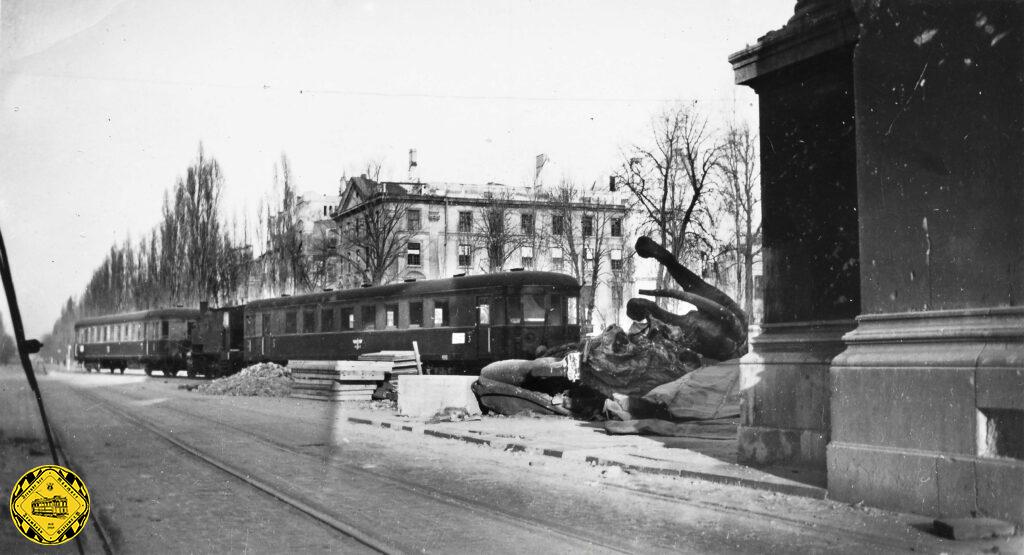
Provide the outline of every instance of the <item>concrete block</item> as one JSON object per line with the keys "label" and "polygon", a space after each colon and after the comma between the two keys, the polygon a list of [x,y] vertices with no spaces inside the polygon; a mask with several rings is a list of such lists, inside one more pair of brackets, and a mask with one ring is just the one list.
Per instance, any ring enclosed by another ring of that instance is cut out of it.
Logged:
{"label": "concrete block", "polygon": [[[829,414],[829,365],[827,361],[817,364],[786,364],[766,363],[757,368],[758,382],[743,392],[749,403],[748,419],[750,423],[760,426],[802,429],[827,430]],[[744,364],[745,370],[749,373],[754,365]]]}
{"label": "concrete block", "polygon": [[738,447],[737,458],[739,462],[758,466],[782,464],[787,465],[824,468],[826,448],[828,441],[827,433],[818,432],[810,430],[802,430],[740,426],[738,430]]}
{"label": "concrete block", "polygon": [[1014,368],[978,368],[977,373],[977,404],[978,408],[1024,410],[1024,369]]}
{"label": "concrete block", "polygon": [[974,459],[966,458],[939,457],[936,462],[936,469],[938,484],[938,515],[944,517],[956,517],[970,514],[977,509],[976,498],[976,488]]}
{"label": "concrete block", "polygon": [[440,376],[418,375],[400,375],[398,379],[398,408],[400,414],[415,418],[427,418],[447,408],[461,408],[471,415],[480,415],[481,411],[476,398],[471,389],[471,385],[478,379],[474,376]]}
{"label": "concrete block", "polygon": [[863,502],[868,505],[899,511],[933,515],[937,513],[939,484],[936,478],[936,460],[939,454],[879,448],[863,445],[840,444],[834,441],[827,448],[827,469],[829,496],[837,500],[852,503]]}
{"label": "concrete block", "polygon": [[996,459],[990,460],[980,459],[976,461],[977,490],[977,502],[979,511],[985,515],[1009,521],[1024,527],[1024,461],[1005,459]]}
{"label": "concrete block", "polygon": [[950,454],[974,455],[975,446],[974,368],[859,368],[839,367],[832,370],[832,439],[838,442],[943,452]]}
{"label": "concrete block", "polygon": [[1015,526],[1010,523],[990,518],[951,518],[947,519],[938,519],[934,521],[934,527],[937,534],[955,540],[971,540],[1010,536],[1015,533]]}

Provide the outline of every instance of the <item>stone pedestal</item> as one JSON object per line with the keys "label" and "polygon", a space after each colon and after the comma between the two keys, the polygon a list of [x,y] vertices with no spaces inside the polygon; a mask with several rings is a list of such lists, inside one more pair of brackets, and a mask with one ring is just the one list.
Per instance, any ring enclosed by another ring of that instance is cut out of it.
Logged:
{"label": "stone pedestal", "polygon": [[829,369],[832,359],[846,347],[840,338],[855,326],[852,320],[830,321],[764,325],[751,339],[751,352],[741,359],[741,419],[738,431],[738,459],[750,464],[763,465],[796,465],[824,469],[826,464],[826,446],[829,440],[830,402]]}
{"label": "stone pedestal", "polygon": [[730,57],[738,83],[753,87],[759,95],[760,115],[765,325],[751,341],[751,352],[742,359],[743,412],[739,437],[738,460],[752,464],[784,464],[825,469],[825,447],[829,438],[828,364],[842,350],[841,335],[853,328],[853,318],[860,312],[857,227],[856,156],[855,151],[852,53],[857,34],[857,25],[849,6],[827,2],[801,2],[788,25],[761,38],[757,44]]}
{"label": "stone pedestal", "polygon": [[1024,335],[1024,307],[1001,308],[911,312],[861,316],[856,330],[843,338],[849,347],[833,361],[832,440],[828,447],[828,485],[832,498],[936,516],[968,516],[975,512],[1020,524],[1024,515]]}
{"label": "stone pedestal", "polygon": [[855,75],[862,308],[857,329],[844,338],[849,348],[833,362],[832,441],[828,450],[829,493],[837,499],[939,516],[967,516],[973,512],[1024,524],[1024,153],[1024,2],[929,1],[857,2],[861,32],[855,55]]}

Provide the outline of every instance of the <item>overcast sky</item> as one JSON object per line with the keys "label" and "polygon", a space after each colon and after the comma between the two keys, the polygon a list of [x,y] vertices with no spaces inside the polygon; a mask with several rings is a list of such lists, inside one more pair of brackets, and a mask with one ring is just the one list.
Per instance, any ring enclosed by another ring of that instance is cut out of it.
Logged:
{"label": "overcast sky", "polygon": [[48,333],[66,297],[78,295],[112,243],[140,237],[156,224],[163,194],[193,159],[199,142],[221,163],[225,178],[224,210],[229,214],[252,213],[271,187],[273,163],[286,152],[299,189],[333,193],[342,174],[355,174],[370,159],[383,159],[386,178],[405,179],[408,149],[417,148],[421,178],[428,181],[526,183],[531,179],[535,155],[545,153],[552,159],[543,176],[548,183],[567,175],[583,183],[605,178],[628,145],[649,137],[651,116],[673,101],[696,101],[719,122],[734,117],[756,121],[756,95],[734,84],[727,56],[787,21],[795,0],[532,1],[436,0],[379,2],[167,0],[0,0],[0,218],[29,335]]}

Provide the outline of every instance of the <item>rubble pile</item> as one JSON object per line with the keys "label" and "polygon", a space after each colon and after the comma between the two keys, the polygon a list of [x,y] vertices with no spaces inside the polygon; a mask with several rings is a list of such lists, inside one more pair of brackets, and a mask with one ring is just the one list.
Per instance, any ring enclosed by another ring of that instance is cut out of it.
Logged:
{"label": "rubble pile", "polygon": [[288,368],[272,363],[259,363],[243,369],[238,373],[203,384],[195,389],[201,393],[211,395],[243,396],[286,397],[292,392],[292,382],[291,373]]}
{"label": "rubble pile", "polygon": [[641,290],[642,295],[683,300],[697,309],[679,316],[646,299],[631,299],[627,304],[627,314],[635,321],[628,332],[613,324],[598,337],[584,340],[563,362],[550,355],[533,361],[513,360],[495,362],[484,368],[472,388],[483,408],[496,414],[556,414],[588,419],[618,420],[605,427],[609,433],[652,433],[660,435],[684,435],[696,433],[686,421],[702,421],[711,426],[734,426],[739,412],[739,379],[738,364],[720,362],[738,358],[747,352],[747,316],[733,299],[681,265],[669,252],[647,237],[641,237],[635,246],[638,256],[657,259],[682,289]]}

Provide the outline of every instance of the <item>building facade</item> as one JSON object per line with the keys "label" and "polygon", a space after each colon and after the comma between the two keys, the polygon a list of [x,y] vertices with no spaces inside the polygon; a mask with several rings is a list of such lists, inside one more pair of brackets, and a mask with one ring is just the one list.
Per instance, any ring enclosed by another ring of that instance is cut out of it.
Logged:
{"label": "building facade", "polygon": [[[531,187],[511,187],[494,183],[479,185],[441,183],[375,182],[363,176],[350,179],[344,184],[338,209],[334,215],[341,239],[339,288],[352,288],[374,280],[367,270],[368,258],[387,256],[389,271],[377,281],[390,282],[412,279],[433,279],[460,274],[472,274],[511,270],[516,268],[562,272],[574,276],[583,286],[580,319],[596,332],[613,323],[628,326],[624,303],[636,294],[638,286],[647,287],[654,282],[649,263],[632,255],[638,225],[626,204],[627,194],[608,190]],[[393,233],[392,242],[385,241],[384,233]],[[371,226],[377,236],[366,236]]]}

